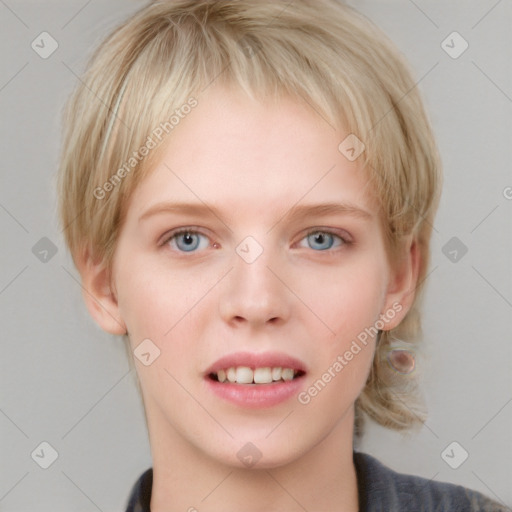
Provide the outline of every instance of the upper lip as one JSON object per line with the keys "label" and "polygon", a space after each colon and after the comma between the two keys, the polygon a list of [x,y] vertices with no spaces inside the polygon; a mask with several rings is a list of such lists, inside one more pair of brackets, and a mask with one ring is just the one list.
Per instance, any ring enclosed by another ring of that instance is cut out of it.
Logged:
{"label": "upper lip", "polygon": [[254,369],[268,367],[273,368],[278,367],[289,368],[306,373],[306,367],[304,363],[298,359],[284,353],[276,352],[253,353],[249,352],[237,352],[222,357],[212,364],[206,371],[206,375],[217,373],[220,369],[224,370],[228,368],[245,366]]}

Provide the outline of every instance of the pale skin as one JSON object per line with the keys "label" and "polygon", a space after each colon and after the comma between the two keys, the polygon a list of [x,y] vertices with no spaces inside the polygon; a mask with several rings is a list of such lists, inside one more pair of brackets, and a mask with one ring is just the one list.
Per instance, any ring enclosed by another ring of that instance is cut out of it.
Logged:
{"label": "pale skin", "polygon": [[[392,330],[403,318],[413,302],[420,257],[414,241],[407,242],[400,263],[391,267],[385,249],[377,208],[357,159],[351,163],[337,148],[348,132],[335,130],[303,101],[284,97],[276,103],[251,100],[240,91],[212,85],[199,99],[198,105],[171,134],[160,162],[133,193],[118,240],[111,274],[103,264],[87,259],[80,263],[87,307],[103,330],[116,334],[128,332],[133,349],[148,338],[161,350],[160,356],[148,367],[135,360],[145,403],[154,470],[151,511],[236,511],[358,511],[358,497],[353,455],[354,402],[363,389],[371,366],[375,343],[374,338],[305,406],[295,396],[273,406],[260,409],[244,409],[211,393],[205,385],[205,369],[224,355],[240,351],[259,353],[276,350],[304,361],[307,368],[300,390],[308,389],[350,346],[355,337],[398,302],[403,307],[384,327]],[[326,214],[318,212],[299,217],[292,212],[292,207],[326,203],[344,204],[351,208]],[[217,213],[162,210],[151,214],[147,211],[164,202],[193,203],[215,209]],[[264,251],[256,260],[248,264],[236,251],[238,244],[251,235]],[[256,465],[248,469],[236,454],[249,441],[263,454]],[[174,228],[190,228],[196,238],[181,236],[167,240]]]}

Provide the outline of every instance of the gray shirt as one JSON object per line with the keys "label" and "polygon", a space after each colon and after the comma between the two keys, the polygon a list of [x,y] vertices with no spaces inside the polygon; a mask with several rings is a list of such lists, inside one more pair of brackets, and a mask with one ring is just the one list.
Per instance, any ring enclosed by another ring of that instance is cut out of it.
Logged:
{"label": "gray shirt", "polygon": [[[357,476],[359,503],[359,512],[512,512],[512,509],[495,501],[476,491],[454,484],[429,480],[418,476],[404,474],[396,472],[387,467],[370,455],[360,452],[354,452],[353,458]],[[133,487],[129,500],[126,512],[150,512],[150,504],[153,475],[151,467],[142,474]]]}

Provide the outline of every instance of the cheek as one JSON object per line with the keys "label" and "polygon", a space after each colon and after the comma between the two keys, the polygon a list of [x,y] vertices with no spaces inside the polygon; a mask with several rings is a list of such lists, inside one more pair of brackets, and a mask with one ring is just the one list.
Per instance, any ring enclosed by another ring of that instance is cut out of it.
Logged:
{"label": "cheek", "polygon": [[[188,371],[194,371],[201,362],[197,355],[202,353],[198,348],[204,341],[205,324],[212,321],[212,298],[216,293],[208,293],[218,279],[212,275],[210,280],[197,280],[188,272],[170,272],[168,268],[141,259],[132,258],[129,264],[118,275],[119,283],[118,290],[120,314],[127,326],[132,349],[136,348],[144,339],[149,339],[160,349],[160,355],[153,366],[169,369],[173,374],[182,376]],[[147,372],[143,372],[147,379]],[[147,368],[139,368],[143,371]]]}
{"label": "cheek", "polygon": [[118,293],[120,313],[128,328],[128,332],[135,337],[154,337],[160,340],[168,336],[177,322],[193,307],[198,286],[194,286],[189,276],[179,272],[171,273],[147,260],[142,257],[137,259],[133,258],[118,274]]}
{"label": "cheek", "polygon": [[[141,253],[127,258],[125,252],[125,265],[119,269],[116,275],[120,314],[127,326],[133,346],[149,337],[160,349],[172,347],[173,358],[195,343],[200,343],[201,334],[207,326],[218,323],[218,300],[220,288],[215,287],[223,273],[223,269],[209,270],[201,274],[186,271],[182,268],[171,272],[169,268],[150,261]],[[386,269],[384,255],[377,250],[356,254],[339,265],[307,265],[284,273],[285,281],[289,282],[296,298],[284,290],[282,300],[289,300],[291,326],[300,324],[317,343],[322,343],[326,353],[330,353],[329,346],[335,351],[340,350],[366,328],[374,324],[380,313],[384,300]],[[223,285],[228,286],[227,280]]]}
{"label": "cheek", "polygon": [[385,295],[385,268],[378,258],[369,257],[355,265],[319,272],[310,278],[306,277],[302,280],[298,294],[317,317],[322,320],[326,327],[323,332],[328,334],[339,343],[351,339],[367,327],[374,324],[378,318],[384,303]]}
{"label": "cheek", "polygon": [[373,361],[376,333],[375,325],[384,303],[385,270],[377,258],[363,265],[351,267],[350,272],[342,272],[331,274],[329,279],[317,281],[317,285],[307,299],[315,306],[315,313],[330,329],[315,330],[313,320],[308,324],[310,335],[315,341],[315,349],[311,353],[314,370],[308,380],[306,388],[298,397],[298,402],[303,405],[310,416],[328,418],[330,422],[336,422],[360,394],[364,387]]}

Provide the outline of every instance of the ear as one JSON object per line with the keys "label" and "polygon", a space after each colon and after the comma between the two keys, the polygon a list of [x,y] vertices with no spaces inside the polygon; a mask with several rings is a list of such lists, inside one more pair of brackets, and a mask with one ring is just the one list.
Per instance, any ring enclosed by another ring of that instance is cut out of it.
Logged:
{"label": "ear", "polygon": [[383,315],[387,311],[393,310],[397,313],[386,322],[386,326],[384,330],[390,330],[396,327],[403,319],[411,307],[414,301],[421,261],[421,256],[418,241],[414,238],[410,237],[406,243],[398,261],[394,263],[394,267],[391,271],[391,276],[386,293],[385,308],[382,312]]}
{"label": "ear", "polygon": [[114,291],[111,287],[110,274],[104,262],[93,258],[89,250],[85,250],[77,261],[77,266],[82,279],[82,294],[87,308],[92,317],[103,330],[112,334],[121,335],[127,333],[126,325],[121,318],[118,305],[117,298]]}

